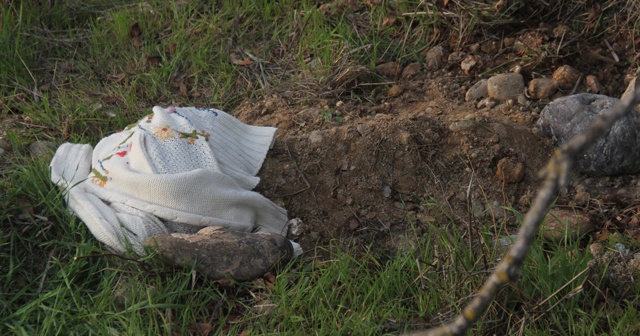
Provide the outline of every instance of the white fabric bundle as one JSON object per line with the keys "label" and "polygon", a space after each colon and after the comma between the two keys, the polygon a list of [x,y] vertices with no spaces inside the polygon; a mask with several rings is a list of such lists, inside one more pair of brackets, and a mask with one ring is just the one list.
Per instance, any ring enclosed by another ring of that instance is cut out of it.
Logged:
{"label": "white fabric bundle", "polygon": [[[276,128],[246,125],[225,112],[213,109],[161,107],[153,107],[153,113],[122,131],[102,139],[93,150],[91,146],[66,143],[59,147],[51,163],[51,180],[66,191],[68,206],[85,223],[96,238],[117,251],[124,252],[129,244],[137,254],[144,254],[143,244],[146,239],[154,235],[173,232],[194,233],[203,227],[215,225],[241,231],[265,231],[286,235],[287,214],[285,210],[252,190],[259,182],[257,174],[274,140]],[[297,256],[302,252],[298,244],[293,243]]]}

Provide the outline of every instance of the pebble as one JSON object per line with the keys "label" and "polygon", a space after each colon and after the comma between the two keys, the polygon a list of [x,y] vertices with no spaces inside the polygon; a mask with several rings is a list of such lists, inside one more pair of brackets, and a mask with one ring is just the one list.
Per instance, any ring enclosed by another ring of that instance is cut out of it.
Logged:
{"label": "pebble", "polygon": [[38,157],[51,158],[57,146],[56,144],[50,141],[38,140],[29,145],[29,150],[34,157]]}
{"label": "pebble", "polygon": [[448,57],[448,62],[451,63],[457,63],[461,62],[465,57],[467,55],[463,52],[459,51],[454,51],[456,52],[452,52]]}
{"label": "pebble", "polygon": [[465,97],[465,101],[475,101],[479,99],[484,98],[488,96],[488,90],[487,88],[488,84],[488,80],[486,79],[481,79],[481,80],[475,83],[466,93]]}
{"label": "pebble", "polygon": [[488,96],[493,99],[500,101],[506,101],[510,99],[517,99],[518,95],[522,94],[524,90],[524,81],[521,74],[513,73],[508,73],[502,74],[495,75],[488,79],[487,87],[488,91]]}
{"label": "pebble", "polygon": [[565,239],[575,240],[583,236],[587,233],[591,231],[594,227],[587,215],[576,212],[572,210],[556,209],[551,209],[545,218],[541,230],[541,234],[545,239],[553,241],[559,241]]}
{"label": "pebble", "polygon": [[500,180],[509,183],[515,183],[519,182],[524,178],[525,174],[525,167],[523,163],[510,158],[503,158],[498,161],[496,172],[496,177]]}
{"label": "pebble", "polygon": [[0,156],[3,156],[5,152],[6,151],[2,148],[0,148]]}
{"label": "pebble", "polygon": [[580,72],[574,68],[568,65],[564,65],[555,70],[552,75],[552,79],[556,82],[558,88],[565,90],[569,90],[573,88],[580,77]]}
{"label": "pebble", "polygon": [[554,94],[557,89],[555,81],[551,79],[547,78],[537,78],[530,81],[528,87],[528,92],[530,97],[534,99],[544,99],[548,98]]}
{"label": "pebble", "polygon": [[313,130],[309,135],[309,141],[313,144],[317,144],[322,142],[323,141],[323,137],[321,131],[317,130]]}
{"label": "pebble", "polygon": [[399,95],[403,93],[404,92],[404,88],[402,85],[396,84],[395,84],[388,90],[387,95],[389,97],[394,97]]}
{"label": "pebble", "polygon": [[598,94],[600,93],[604,93],[604,88],[600,83],[595,76],[591,75],[585,77],[585,84],[587,88],[587,92],[592,93]]}
{"label": "pebble", "polygon": [[4,149],[5,151],[9,151],[11,148],[11,144],[7,141],[3,139],[0,139],[0,149]]}
{"label": "pebble", "polygon": [[435,46],[428,51],[426,55],[426,67],[429,69],[434,70],[440,68],[443,62],[443,61],[445,54],[444,48],[441,46]]}
{"label": "pebble", "polygon": [[491,98],[487,97],[479,101],[476,105],[477,108],[480,109],[485,108],[489,109],[493,108],[496,104],[496,101]]}
{"label": "pebble", "polygon": [[461,69],[467,74],[469,74],[469,71],[477,64],[477,60],[476,59],[473,55],[468,55],[461,63]]}
{"label": "pebble", "polygon": [[577,203],[582,204],[586,204],[591,198],[590,194],[587,192],[583,191],[581,192],[577,192],[574,199]]}
{"label": "pebble", "polygon": [[389,63],[384,63],[377,66],[376,68],[376,72],[381,75],[383,76],[390,77],[395,77],[399,76],[402,72],[402,67],[400,63],[396,62],[387,62]]}
{"label": "pebble", "polygon": [[421,69],[421,65],[419,63],[415,62],[406,66],[402,72],[402,78],[406,79],[414,76],[419,73]]}

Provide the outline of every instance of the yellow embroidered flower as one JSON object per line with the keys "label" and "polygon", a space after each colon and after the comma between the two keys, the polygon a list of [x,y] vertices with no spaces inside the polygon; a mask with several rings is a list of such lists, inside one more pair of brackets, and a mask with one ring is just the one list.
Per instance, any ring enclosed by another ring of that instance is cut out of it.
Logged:
{"label": "yellow embroidered flower", "polygon": [[173,131],[168,125],[163,125],[161,126],[154,126],[154,130],[153,134],[158,138],[164,140],[170,139],[175,137],[175,135]]}

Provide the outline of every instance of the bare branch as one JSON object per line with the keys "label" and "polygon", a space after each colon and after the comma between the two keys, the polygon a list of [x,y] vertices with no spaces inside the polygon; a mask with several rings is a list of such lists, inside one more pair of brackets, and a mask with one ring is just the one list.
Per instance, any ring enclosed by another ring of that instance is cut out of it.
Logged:
{"label": "bare branch", "polygon": [[463,310],[462,314],[449,323],[430,330],[416,332],[409,334],[414,336],[423,335],[427,336],[442,335],[460,335],[466,332],[486,311],[500,288],[511,281],[516,281],[520,274],[522,264],[545,216],[559,189],[567,186],[569,175],[578,156],[608,132],[615,122],[631,110],[640,102],[640,81],[633,80],[633,94],[623,97],[620,102],[596,118],[586,132],[576,136],[557,150],[552,156],[546,167],[541,171],[541,175],[545,180],[531,207],[525,216],[516,241],[482,287],[477,295]]}

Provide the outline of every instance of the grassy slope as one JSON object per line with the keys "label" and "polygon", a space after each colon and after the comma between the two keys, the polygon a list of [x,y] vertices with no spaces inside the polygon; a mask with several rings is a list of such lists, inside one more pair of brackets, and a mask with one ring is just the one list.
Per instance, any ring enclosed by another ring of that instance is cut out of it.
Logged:
{"label": "grassy slope", "polygon": [[[267,93],[279,85],[293,83],[322,90],[335,72],[336,65],[355,64],[371,66],[378,60],[414,61],[449,23],[426,15],[398,19],[397,23],[385,27],[383,22],[390,17],[388,7],[359,5],[358,11],[336,5],[321,7],[310,1],[247,1],[211,3],[207,1],[154,1],[132,5],[127,1],[69,1],[53,4],[29,5],[29,1],[11,1],[3,5],[0,38],[0,117],[15,121],[5,134],[14,149],[4,157],[0,179],[0,334],[181,334],[193,332],[268,334],[383,334],[424,327],[452,316],[478,287],[491,265],[492,253],[489,249],[471,252],[452,222],[419,238],[416,249],[396,256],[357,255],[348,251],[333,251],[330,259],[307,257],[296,261],[278,275],[274,283],[262,281],[226,287],[183,271],[164,271],[160,265],[108,256],[80,221],[66,212],[60,193],[48,180],[48,159],[28,157],[26,145],[35,140],[92,142],[146,114],[149,106],[173,104],[211,106],[229,110],[241,100]],[[626,302],[604,301],[585,293],[564,297],[585,281],[585,275],[570,281],[586,267],[587,255],[575,246],[546,246],[536,245],[516,290],[502,293],[477,333],[517,333],[522,325],[525,334],[634,334],[637,330],[637,298]],[[232,64],[229,53],[238,51],[240,60],[263,60],[262,67],[243,67]],[[399,3],[396,13],[425,9],[416,2]],[[132,44],[131,26],[139,21],[141,43]],[[472,30],[474,20],[462,21]]]}

